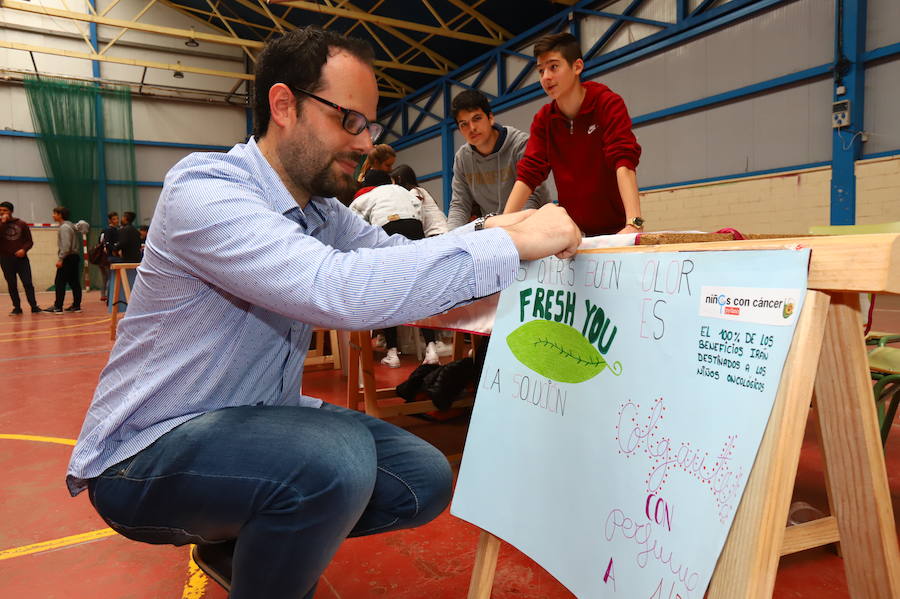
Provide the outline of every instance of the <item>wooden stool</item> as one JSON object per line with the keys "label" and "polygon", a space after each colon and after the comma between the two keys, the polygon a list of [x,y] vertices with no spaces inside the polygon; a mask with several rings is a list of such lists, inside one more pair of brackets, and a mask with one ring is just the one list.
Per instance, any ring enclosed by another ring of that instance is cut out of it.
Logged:
{"label": "wooden stool", "polygon": [[[304,364],[304,371],[333,370],[337,370],[341,369],[341,360],[337,330],[329,329],[315,328],[313,331],[313,337],[315,341],[315,348],[308,351]],[[329,343],[329,353],[325,353],[325,344],[326,334],[328,335]]]}
{"label": "wooden stool", "polygon": [[[359,409],[360,399],[364,402],[363,412],[378,418],[387,418],[395,416],[427,413],[438,409],[431,400],[399,403],[395,387],[383,388],[376,388],[373,353],[371,345],[371,331],[351,331],[348,366],[347,407],[351,409]],[[470,397],[453,403],[453,407],[471,407],[474,403],[474,397]],[[362,380],[362,388],[360,388],[360,376]]]}

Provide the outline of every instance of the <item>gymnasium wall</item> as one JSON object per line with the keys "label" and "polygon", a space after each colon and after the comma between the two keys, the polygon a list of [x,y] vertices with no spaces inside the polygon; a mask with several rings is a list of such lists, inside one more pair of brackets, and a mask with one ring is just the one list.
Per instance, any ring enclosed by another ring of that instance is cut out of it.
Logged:
{"label": "gymnasium wall", "polygon": [[[175,79],[172,71],[135,66],[99,62],[100,76],[105,80],[139,83],[144,78],[146,96],[132,95],[133,124],[139,197],[138,224],[150,223],[165,174],[178,160],[193,151],[206,151],[206,147],[229,147],[246,139],[247,120],[244,108],[203,99],[202,91],[228,92],[237,80],[186,72],[183,79]],[[92,75],[92,63],[88,60],[12,49],[0,48],[0,198],[15,203],[17,216],[29,222],[51,223],[51,210],[56,204],[41,161],[21,76],[36,69],[40,74],[89,79]],[[136,31],[127,31],[105,54],[110,56],[173,64],[177,62],[206,69],[244,72],[244,53],[238,48],[203,42],[196,48],[185,47],[184,40]],[[0,8],[0,41],[87,53],[91,50],[82,35],[89,33],[87,23]],[[55,232],[34,229],[36,248],[30,253],[37,289],[44,289],[51,285],[55,269]],[[222,33],[203,24],[202,20],[189,17],[157,3],[140,18],[141,23],[187,29],[193,27],[197,32]],[[121,0],[105,16],[120,19],[132,19],[146,4],[138,0]],[[65,10],[87,12],[85,1],[35,0],[32,4]],[[100,49],[120,33],[120,29],[100,25],[97,33]],[[177,97],[185,89],[201,90],[193,95],[201,101],[186,101]],[[97,11],[101,14],[114,0],[98,0]],[[236,91],[246,93],[246,83]]]}
{"label": "gymnasium wall", "polygon": [[[830,123],[831,79],[828,72],[770,88],[760,85],[832,63],[834,51],[834,2],[818,0],[794,0],[661,51],[590,76],[621,93],[635,122],[635,132],[644,151],[638,174],[649,229],[712,230],[727,226],[750,231],[802,233],[810,226],[829,222],[832,138]],[[150,221],[165,173],[185,154],[207,147],[223,148],[246,139],[248,117],[243,107],[176,100],[159,91],[152,97],[134,97],[133,108],[141,223]],[[0,197],[15,203],[17,216],[32,222],[49,222],[54,202],[39,155],[24,90],[18,80],[25,71],[90,78],[91,61],[33,53],[0,48]],[[900,157],[900,119],[895,112],[900,91],[900,54],[888,53],[866,64],[865,111],[860,115],[867,138],[857,169],[857,223],[899,220]],[[108,55],[242,72],[245,59],[241,49],[204,42],[192,50],[182,40],[129,30],[108,51]],[[87,24],[0,8],[0,40],[85,52]],[[447,209],[445,168],[464,139],[451,127],[446,162],[442,135],[400,141],[398,162],[411,164],[440,205]],[[173,72],[100,62],[100,77],[159,86],[220,92],[230,90],[236,81],[186,72],[184,79],[173,79]],[[867,50],[895,47],[900,41],[900,1],[868,0]],[[528,131],[534,113],[548,100],[541,94],[522,103],[506,102],[496,112],[497,122]],[[194,19],[157,4],[142,17],[141,22],[219,33]],[[621,28],[603,52],[613,52],[654,33],[655,28],[632,22]],[[675,4],[669,0],[650,0],[635,16],[673,22]],[[598,16],[580,22],[584,47],[604,31],[609,20]],[[129,19],[145,5],[137,0],[121,0],[107,16]],[[83,11],[86,3],[40,0],[40,5]],[[494,68],[478,84],[489,93],[497,93],[497,74]],[[120,31],[100,25],[98,33],[101,48]],[[517,72],[524,59],[512,54],[505,59],[507,73]],[[623,0],[604,6],[607,12],[623,11],[630,2]],[[52,263],[35,267],[39,282],[44,270],[52,278]],[[439,97],[430,110],[441,114],[446,99]],[[524,85],[538,81],[533,70],[525,76]],[[473,85],[477,71],[458,79]],[[729,96],[732,91],[759,87],[758,91]],[[451,98],[465,87],[448,85]],[[101,12],[114,0],[100,0],[97,9]],[[428,115],[422,127],[441,122]],[[517,49],[530,55],[530,40]],[[407,117],[414,120],[420,112],[409,107]],[[423,108],[429,99],[424,95],[416,104]],[[680,109],[691,102],[696,108]]]}
{"label": "gymnasium wall", "polygon": [[[715,230],[724,226],[766,233],[804,233],[810,226],[829,223],[833,131],[831,127],[832,79],[828,68],[834,60],[834,1],[798,0],[785,3],[667,49],[593,75],[591,79],[606,84],[625,98],[643,154],[637,173],[649,229]],[[854,124],[863,123],[867,141],[863,145],[863,159],[857,163],[857,223],[900,220],[900,120],[896,110],[900,89],[900,55],[892,54],[866,63],[865,114],[854,113]],[[900,3],[893,0],[868,0],[867,49],[871,52],[900,44]],[[414,156],[426,172],[441,171],[440,137],[405,147],[399,157]],[[528,131],[534,113],[548,100],[542,96],[496,113],[497,121]],[[638,16],[674,23],[674,2],[659,0],[646,4]],[[620,31],[606,50],[612,52],[656,30],[636,23]],[[582,46],[585,50],[609,23],[600,18],[581,24]],[[496,75],[492,70],[479,85],[488,94],[496,94]],[[604,11],[621,12],[629,2],[616,2],[604,7]],[[509,56],[506,71],[514,74],[521,58]],[[453,151],[464,143],[458,132],[453,132]],[[442,192],[442,172],[437,172],[435,187]],[[472,84],[478,71],[459,80]],[[531,41],[518,51],[530,56]],[[848,144],[853,133],[843,133],[843,142]],[[450,85],[453,95],[464,88]],[[534,71],[526,81],[537,81]]]}

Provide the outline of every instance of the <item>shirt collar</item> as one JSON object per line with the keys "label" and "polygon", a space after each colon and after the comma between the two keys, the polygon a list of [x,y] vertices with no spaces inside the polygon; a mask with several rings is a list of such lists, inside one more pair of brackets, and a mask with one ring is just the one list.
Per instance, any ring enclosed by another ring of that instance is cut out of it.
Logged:
{"label": "shirt collar", "polygon": [[267,159],[262,155],[254,136],[251,136],[246,144],[248,154],[257,167],[262,179],[262,187],[265,191],[269,202],[273,209],[301,225],[308,233],[312,233],[319,229],[327,222],[330,211],[327,199],[316,196],[311,196],[305,210],[301,209]]}

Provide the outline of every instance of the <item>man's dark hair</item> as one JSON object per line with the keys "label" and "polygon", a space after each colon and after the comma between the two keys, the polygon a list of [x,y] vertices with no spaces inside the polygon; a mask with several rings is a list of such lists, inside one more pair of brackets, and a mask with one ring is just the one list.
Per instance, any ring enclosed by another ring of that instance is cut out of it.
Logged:
{"label": "man's dark hair", "polygon": [[69,209],[63,206],[58,206],[53,209],[53,213],[59,214],[63,220],[69,220],[70,213]]}
{"label": "man's dark hair", "polygon": [[489,117],[492,113],[488,99],[485,94],[477,90],[470,89],[460,93],[453,98],[451,105],[451,113],[455,122],[460,111],[474,111],[480,109]]}
{"label": "man's dark hair", "polygon": [[583,58],[579,43],[576,37],[570,33],[566,32],[560,32],[562,33],[550,34],[540,37],[535,43],[533,49],[533,55],[537,58],[541,55],[553,51],[558,51],[570,66],[577,60]]}
{"label": "man's dark hair", "polygon": [[124,224],[129,224],[133,223],[136,218],[136,212],[126,211],[122,215],[122,219]]}
{"label": "man's dark hair", "polygon": [[419,185],[415,172],[409,165],[403,164],[396,167],[390,174],[395,183],[409,190],[420,186]]}
{"label": "man's dark hair", "polygon": [[118,217],[118,213],[115,211],[111,211],[113,212],[109,212],[107,216],[108,220],[110,220],[114,217]]}
{"label": "man's dark hair", "polygon": [[[267,133],[271,115],[268,96],[270,88],[277,83],[283,83],[313,92],[321,88],[321,77],[322,69],[334,50],[341,50],[371,65],[374,59],[374,53],[371,46],[363,40],[343,36],[331,31],[311,26],[292,30],[268,43],[258,57],[253,88],[254,102],[255,136],[258,140]],[[297,107],[306,98],[297,93]]]}
{"label": "man's dark hair", "polygon": [[149,231],[149,226],[147,225],[143,225],[139,227],[139,231],[145,232],[143,231]]}
{"label": "man's dark hair", "polygon": [[5,202],[0,203],[0,207],[7,208],[12,214],[14,211],[14,204],[8,201],[3,201]]}

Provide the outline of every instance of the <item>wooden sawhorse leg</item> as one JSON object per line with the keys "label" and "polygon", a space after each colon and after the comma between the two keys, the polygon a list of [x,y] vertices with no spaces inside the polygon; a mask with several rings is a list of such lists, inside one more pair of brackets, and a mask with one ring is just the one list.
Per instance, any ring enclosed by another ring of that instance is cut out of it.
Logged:
{"label": "wooden sawhorse leg", "polygon": [[807,294],[782,375],[774,406],[755,462],[728,537],[710,583],[708,599],[764,599],[772,596],[779,559],[786,542],[796,544],[796,539],[790,540],[786,531],[786,523],[804,435],[828,312],[829,296],[810,290]]}
{"label": "wooden sawhorse leg", "polygon": [[[455,361],[464,358],[468,356],[468,352],[466,347],[465,338],[466,333],[455,331],[453,337],[453,347],[452,360]],[[488,338],[478,334],[469,334],[471,341],[471,349],[473,352],[473,358]]]}
{"label": "wooden sawhorse leg", "polygon": [[110,340],[115,340],[117,333],[117,324],[119,308],[118,300],[122,287],[121,288],[122,283],[120,277],[123,276],[124,271],[120,269],[111,270],[114,280],[110,321]]}
{"label": "wooden sawhorse leg", "polygon": [[117,333],[117,324],[119,308],[119,296],[120,292],[124,295],[126,306],[130,299],[131,288],[126,269],[134,269],[138,267],[139,263],[117,263],[110,265],[110,271],[114,279],[114,290],[112,300],[110,323],[110,339],[115,341]]}
{"label": "wooden sawhorse leg", "polygon": [[835,512],[850,595],[854,599],[879,599],[900,597],[900,554],[885,465],[860,319],[859,296],[854,293],[834,293],[832,297],[822,354],[815,386],[830,497]]}
{"label": "wooden sawhorse leg", "polygon": [[501,542],[499,538],[485,531],[481,531],[477,547],[475,564],[468,593],[467,599],[489,599],[491,592]]}
{"label": "wooden sawhorse leg", "polygon": [[[338,331],[334,329],[313,329],[313,337],[315,341],[315,348],[308,351],[304,365],[304,372],[329,369],[341,370],[341,362]],[[330,353],[325,353],[325,346],[326,334],[328,335],[330,346]]]}
{"label": "wooden sawhorse leg", "polygon": [[352,331],[350,335],[348,368],[347,407],[351,409],[357,409],[361,398],[364,403],[364,411],[369,415],[379,418],[384,418],[408,411],[399,406],[394,408],[384,408],[380,405],[378,400],[396,397],[395,388],[377,388],[374,371],[375,366],[371,344],[372,339],[370,330]]}

